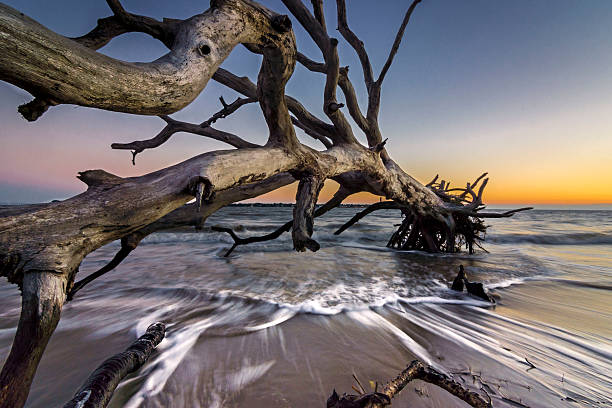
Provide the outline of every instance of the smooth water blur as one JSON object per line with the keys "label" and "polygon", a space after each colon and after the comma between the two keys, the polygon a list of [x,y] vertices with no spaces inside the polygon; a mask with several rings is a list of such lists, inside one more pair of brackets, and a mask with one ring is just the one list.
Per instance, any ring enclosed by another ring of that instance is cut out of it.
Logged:
{"label": "smooth water blur", "polygon": [[[223,233],[175,231],[150,235],[116,270],[91,284],[64,308],[62,319],[44,356],[28,402],[29,407],[56,406],[67,400],[99,362],[123,349],[155,321],[167,322],[167,337],[146,365],[120,385],[110,405],[116,407],[323,407],[333,388],[350,393],[353,372],[367,385],[368,380],[383,382],[395,377],[413,358],[419,358],[476,389],[483,389],[493,398],[494,406],[567,407],[577,406],[600,407],[612,405],[612,211],[529,211],[508,219],[491,220],[485,247],[490,253],[435,255],[386,249],[385,244],[401,218],[396,210],[373,213],[338,237],[332,233],[359,209],[339,208],[316,220],[314,237],[322,246],[317,253],[293,253],[289,233],[278,240],[238,247],[229,258],[222,257],[233,241]],[[208,219],[207,225],[231,226],[242,236],[265,234],[292,217],[290,207],[228,207]],[[7,355],[18,318],[19,298],[15,288],[3,283],[0,287],[0,355]],[[443,391],[415,381],[393,403],[433,407],[466,406]],[[497,301],[495,307],[447,288],[463,263],[471,280],[482,281]],[[119,245],[114,243],[91,254],[80,269],[79,278],[99,268],[111,259]]]}

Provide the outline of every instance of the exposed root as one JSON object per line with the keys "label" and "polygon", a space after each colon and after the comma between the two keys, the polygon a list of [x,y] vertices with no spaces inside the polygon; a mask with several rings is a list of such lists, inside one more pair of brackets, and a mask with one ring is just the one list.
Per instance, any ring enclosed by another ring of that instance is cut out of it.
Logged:
{"label": "exposed root", "polygon": [[[532,209],[532,207],[526,207],[499,213],[487,212],[479,212],[486,207],[481,199],[488,181],[485,177],[488,173],[484,173],[471,184],[467,183],[466,188],[450,188],[450,183],[444,180],[438,181],[438,175],[426,185],[447,205],[448,214],[445,220],[426,215],[420,215],[413,212],[406,206],[390,201],[375,203],[358,213],[334,233],[337,235],[349,228],[365,216],[375,211],[385,209],[401,209],[405,218],[387,243],[387,247],[405,250],[420,250],[428,252],[443,252],[452,253],[459,252],[464,245],[470,254],[474,253],[475,246],[484,250],[480,244],[484,239],[487,227],[482,219],[489,218],[501,218],[510,217],[519,212]],[[478,192],[473,191],[482,180]]]}

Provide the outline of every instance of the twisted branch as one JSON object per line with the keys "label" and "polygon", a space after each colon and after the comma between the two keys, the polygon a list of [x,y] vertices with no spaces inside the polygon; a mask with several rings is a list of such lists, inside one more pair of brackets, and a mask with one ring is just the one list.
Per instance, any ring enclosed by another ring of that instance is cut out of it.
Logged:
{"label": "twisted branch", "polygon": [[338,30],[345,39],[352,47],[358,55],[362,67],[364,79],[368,93],[374,82],[373,72],[369,57],[365,49],[364,44],[350,28],[349,28],[347,20],[345,0],[336,0],[337,6]]}
{"label": "twisted branch", "polygon": [[175,133],[184,132],[195,134],[203,136],[226,143],[237,148],[242,148],[259,147],[259,145],[246,141],[238,136],[227,132],[215,129],[210,125],[220,119],[228,116],[243,106],[258,101],[254,98],[238,98],[230,104],[226,104],[222,97],[220,99],[224,108],[217,112],[213,116],[199,125],[175,120],[166,115],[158,116],[168,124],[154,137],[150,139],[135,141],[128,143],[115,143],[111,144],[111,149],[132,150],[132,163],[135,164],[135,159],[136,155],[147,149],[156,148],[168,141]]}
{"label": "twisted branch", "polygon": [[[327,402],[327,408],[353,408],[358,407],[381,408],[391,405],[391,399],[400,393],[403,388],[409,383],[414,380],[420,380],[437,386],[447,391],[451,394],[467,403],[474,408],[492,408],[492,404],[477,393],[469,390],[456,381],[417,360],[415,360],[395,378],[384,385],[379,393],[376,389],[373,393],[365,393],[362,386],[360,395],[344,395],[340,398],[334,389]],[[353,389],[358,390],[355,386]]]}

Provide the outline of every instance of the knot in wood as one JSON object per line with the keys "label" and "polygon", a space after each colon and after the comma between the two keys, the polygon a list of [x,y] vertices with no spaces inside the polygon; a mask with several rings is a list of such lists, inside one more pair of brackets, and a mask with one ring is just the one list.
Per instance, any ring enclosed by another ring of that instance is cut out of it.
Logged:
{"label": "knot in wood", "polygon": [[200,45],[199,45],[197,49],[197,52],[202,56],[206,56],[210,54],[211,50],[210,46],[208,44],[204,43]]}
{"label": "knot in wood", "polygon": [[327,105],[328,112],[330,113],[334,113],[340,109],[341,108],[345,106],[343,103],[331,102]]}

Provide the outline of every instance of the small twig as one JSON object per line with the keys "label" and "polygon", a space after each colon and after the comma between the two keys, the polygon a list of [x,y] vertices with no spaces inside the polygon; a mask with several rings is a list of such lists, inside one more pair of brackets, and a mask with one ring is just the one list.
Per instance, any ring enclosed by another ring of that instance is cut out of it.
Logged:
{"label": "small twig", "polygon": [[397,34],[387,59],[376,82],[379,87],[382,84],[383,80],[393,61],[393,60],[399,49],[400,44],[404,34],[405,29],[415,8],[422,0],[414,0],[408,9],[405,15]]}
{"label": "small twig", "polygon": [[366,393],[366,391],[365,389],[358,379],[354,373],[352,375],[355,380],[361,389],[361,393],[364,394]]}
{"label": "small twig", "polygon": [[527,357],[525,357],[525,359],[526,363],[531,367],[526,370],[529,371],[529,370],[537,368],[536,366],[527,359]]}

